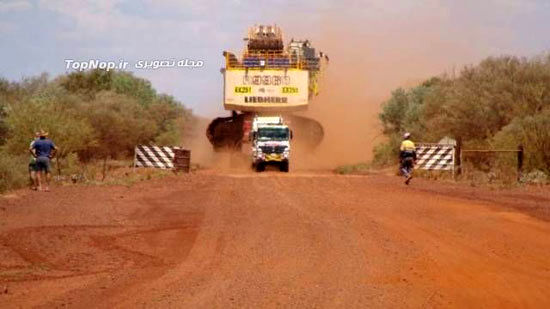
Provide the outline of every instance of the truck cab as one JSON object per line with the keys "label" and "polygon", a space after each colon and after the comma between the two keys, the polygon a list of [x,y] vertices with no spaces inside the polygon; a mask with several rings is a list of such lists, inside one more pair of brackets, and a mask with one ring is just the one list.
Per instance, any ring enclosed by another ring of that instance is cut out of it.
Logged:
{"label": "truck cab", "polygon": [[284,172],[289,172],[290,151],[291,149],[290,141],[292,138],[292,132],[288,126],[281,117],[255,117],[252,124],[252,131],[250,136],[252,141],[252,166],[259,172],[264,171],[267,165],[278,165],[280,170]]}

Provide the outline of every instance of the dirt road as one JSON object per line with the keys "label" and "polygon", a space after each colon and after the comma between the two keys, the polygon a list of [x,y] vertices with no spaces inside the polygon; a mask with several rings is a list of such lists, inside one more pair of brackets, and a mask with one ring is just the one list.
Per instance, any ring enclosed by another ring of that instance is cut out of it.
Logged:
{"label": "dirt road", "polygon": [[[99,187],[75,186],[56,188],[51,193],[23,192],[0,199],[0,294],[0,307],[197,307],[201,308],[230,307],[541,307],[550,307],[550,225],[547,220],[550,196],[543,194],[504,194],[476,189],[461,189],[419,180],[407,188],[397,177],[379,176],[358,177],[300,173],[235,174],[206,171],[194,174],[146,182],[130,187]],[[530,209],[529,214],[517,211],[523,207]]]}

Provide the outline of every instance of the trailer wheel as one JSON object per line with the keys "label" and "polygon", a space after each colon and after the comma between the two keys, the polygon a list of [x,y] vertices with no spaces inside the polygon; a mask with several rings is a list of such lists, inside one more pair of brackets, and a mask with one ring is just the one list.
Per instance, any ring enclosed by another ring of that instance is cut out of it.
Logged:
{"label": "trailer wheel", "polygon": [[280,171],[283,172],[289,172],[289,162],[287,161],[280,163]]}
{"label": "trailer wheel", "polygon": [[258,162],[256,165],[256,171],[259,172],[263,172],[265,169],[265,164],[262,162]]}

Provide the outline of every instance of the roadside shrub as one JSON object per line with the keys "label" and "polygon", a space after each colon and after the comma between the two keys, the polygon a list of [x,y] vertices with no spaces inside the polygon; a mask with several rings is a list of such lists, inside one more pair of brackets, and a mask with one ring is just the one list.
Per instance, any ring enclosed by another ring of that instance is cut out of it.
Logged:
{"label": "roadside shrub", "polygon": [[57,158],[64,159],[68,154],[84,150],[97,144],[96,135],[93,128],[87,119],[84,111],[81,106],[81,101],[76,97],[67,93],[61,88],[51,85],[35,96],[24,98],[16,104],[12,104],[5,121],[8,125],[9,133],[6,145],[6,150],[13,155],[27,153],[30,143],[34,137],[34,132],[44,128],[49,132],[50,136],[59,147]]}
{"label": "roadside shrub", "polygon": [[532,116],[528,116],[514,119],[511,123],[502,129],[494,138],[495,144],[499,147],[505,147],[514,149],[520,144],[524,146],[525,155],[524,170],[539,170],[550,173],[550,108],[543,112]]}
{"label": "roadside shrub", "polygon": [[5,192],[5,191],[21,187],[26,185],[29,181],[28,174],[28,170],[29,156],[15,156],[0,152],[0,192]]}
{"label": "roadside shrub", "polygon": [[518,175],[515,166],[502,165],[488,166],[483,166],[483,169],[480,169],[477,164],[473,164],[467,161],[468,162],[463,162],[462,173],[459,178],[461,180],[467,182],[472,186],[489,186],[499,188],[509,188],[517,185],[517,179]]}
{"label": "roadside shrub", "polygon": [[399,159],[399,149],[401,141],[400,136],[396,134],[392,134],[387,142],[382,143],[375,146],[373,150],[374,157],[373,158],[373,165],[379,167],[394,165],[398,163]]}
{"label": "roadside shrub", "polygon": [[534,170],[530,172],[523,174],[520,180],[522,183],[531,184],[544,185],[549,183],[550,179],[548,175],[543,172],[539,170]]}
{"label": "roadside shrub", "polygon": [[368,174],[370,169],[371,168],[369,164],[365,163],[360,163],[356,164],[353,164],[341,166],[336,168],[335,171],[338,174],[344,175],[351,174],[359,174],[357,175],[364,174]]}
{"label": "roadside shrub", "polygon": [[[91,161],[95,165],[102,162],[101,175],[103,180],[108,169],[107,161],[111,159],[121,160],[130,159],[136,144],[183,145],[183,138],[188,137],[194,122],[193,112],[171,96],[157,93],[149,81],[135,76],[129,72],[92,70],[84,72],[76,72],[59,76],[51,81],[46,73],[36,77],[26,78],[19,82],[9,82],[0,78],[0,143],[4,152],[12,157],[17,157],[28,153],[28,149],[36,131],[43,129],[49,132],[49,136],[59,148],[53,168],[53,174],[60,180],[65,179],[74,174],[82,175],[87,173],[78,169],[85,168]],[[7,175],[1,179],[6,183],[17,179]],[[92,178],[98,174],[94,172]]]}
{"label": "roadside shrub", "polygon": [[[434,180],[452,180],[454,176],[452,172],[450,171],[429,170],[415,169],[414,172],[414,177],[416,177]],[[399,176],[403,176],[401,174],[401,172]]]}
{"label": "roadside shrub", "polygon": [[[383,103],[379,116],[383,129],[383,133],[390,139],[407,131],[413,133],[413,140],[417,142],[436,142],[446,135],[462,142],[463,149],[516,149],[519,144],[523,145],[525,150],[524,170],[539,170],[550,174],[550,57],[546,56],[534,57],[530,59],[510,56],[488,57],[477,65],[466,66],[456,74],[443,74],[410,89],[398,89],[392,92],[390,99]],[[515,167],[517,160],[514,155],[499,155],[467,158],[482,172],[491,173],[498,166]],[[387,143],[374,148],[374,164],[389,164],[393,158],[392,148]]]}

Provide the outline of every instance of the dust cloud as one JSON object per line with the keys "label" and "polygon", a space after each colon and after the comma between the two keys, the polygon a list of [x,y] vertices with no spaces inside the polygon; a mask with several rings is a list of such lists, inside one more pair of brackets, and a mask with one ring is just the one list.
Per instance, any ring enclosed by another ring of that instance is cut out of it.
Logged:
{"label": "dust cloud", "polygon": [[[380,7],[347,8],[344,12],[342,8],[356,3],[342,0],[340,8],[326,10],[316,22],[303,18],[284,16],[274,21],[281,26],[285,34],[285,43],[291,39],[310,39],[318,51],[322,51],[329,56],[329,62],[322,74],[319,94],[311,103],[307,111],[296,113],[297,115],[313,119],[321,123],[326,134],[320,145],[313,149],[297,140],[293,142],[292,164],[290,169],[329,169],[344,164],[367,162],[372,159],[372,150],[375,145],[384,141],[378,116],[381,103],[390,97],[391,91],[399,87],[411,87],[426,79],[477,61],[488,54],[484,47],[471,44],[470,32],[474,30],[466,26],[456,27],[444,9],[437,7],[421,8],[413,7],[401,10],[385,10]],[[203,132],[200,137],[204,143],[200,149],[211,163],[215,161],[208,143]]]}
{"label": "dust cloud", "polygon": [[245,153],[248,147],[244,146],[242,152],[231,152],[227,150],[216,152],[214,150],[206,135],[207,128],[212,119],[197,117],[195,124],[192,126],[192,130],[183,141],[183,146],[188,149],[191,149],[191,163],[201,167],[214,168],[220,171],[229,171],[233,173],[245,173],[252,172],[250,158],[250,156]]}
{"label": "dust cloud", "polygon": [[[371,22],[361,16],[338,16],[334,11],[322,18],[317,27],[306,26],[291,21],[283,28],[287,33],[296,31],[312,39],[313,46],[329,55],[330,62],[323,73],[319,96],[314,99],[307,111],[299,114],[319,121],[324,127],[325,137],[322,143],[314,150],[296,145],[295,162],[298,168],[333,168],[339,165],[366,162],[372,159],[372,149],[376,144],[384,141],[378,116],[382,102],[390,97],[391,91],[399,87],[412,87],[428,78],[453,70],[477,59],[475,50],[465,43],[466,33],[446,32],[445,28],[450,22],[440,10],[433,10],[427,15],[403,18],[403,12],[386,12],[386,16],[376,16],[371,18]],[[456,37],[449,37],[452,33]]]}

